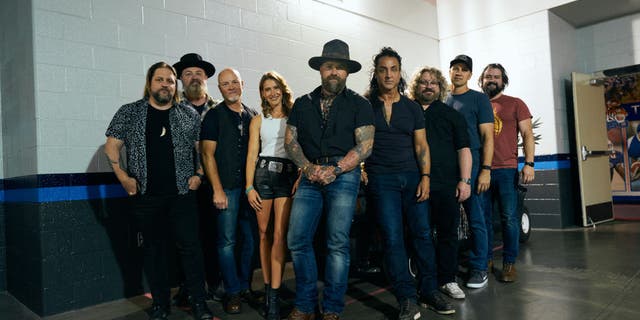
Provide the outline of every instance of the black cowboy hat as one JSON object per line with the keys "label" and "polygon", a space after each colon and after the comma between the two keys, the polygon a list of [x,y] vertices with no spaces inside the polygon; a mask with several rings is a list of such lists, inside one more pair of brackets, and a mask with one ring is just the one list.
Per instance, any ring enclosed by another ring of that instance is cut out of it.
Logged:
{"label": "black cowboy hat", "polygon": [[312,57],[308,63],[311,68],[318,70],[323,63],[327,61],[337,61],[345,63],[347,67],[348,73],[353,73],[357,72],[361,69],[361,65],[358,61],[350,60],[349,53],[349,49],[348,45],[344,42],[338,39],[334,39],[324,44],[323,50],[321,56]]}
{"label": "black cowboy hat", "polygon": [[179,62],[175,63],[173,66],[176,70],[178,77],[182,76],[181,75],[183,70],[190,67],[196,67],[200,68],[204,70],[208,78],[209,78],[215,74],[215,69],[214,65],[207,61],[203,60],[199,54],[193,53],[188,53],[181,57]]}

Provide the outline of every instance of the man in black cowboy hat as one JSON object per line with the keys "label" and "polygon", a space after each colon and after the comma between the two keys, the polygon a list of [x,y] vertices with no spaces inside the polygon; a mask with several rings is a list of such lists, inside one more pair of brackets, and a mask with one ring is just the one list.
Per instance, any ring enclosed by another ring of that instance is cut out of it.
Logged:
{"label": "man in black cowboy hat", "polygon": [[208,95],[207,80],[215,74],[215,67],[209,62],[205,60],[199,55],[195,53],[188,53],[181,57],[179,62],[173,65],[182,83],[183,92],[183,96],[190,106],[191,106],[201,115],[207,110],[215,106],[218,102]]}
{"label": "man in black cowboy hat", "polygon": [[322,55],[309,59],[309,66],[320,72],[322,84],[312,92],[297,99],[289,116],[285,137],[285,147],[290,157],[302,170],[303,174],[293,202],[288,237],[288,244],[292,257],[296,279],[296,296],[295,307],[287,319],[304,320],[315,319],[315,310],[317,302],[317,267],[313,247],[313,240],[321,215],[325,212],[327,249],[326,267],[322,305],[323,319],[337,319],[344,308],[344,297],[347,287],[349,264],[349,233],[356,203],[360,180],[360,163],[371,154],[374,132],[372,107],[364,97],[345,87],[348,74],[361,70],[361,64],[350,59],[348,45],[340,40],[332,40],[324,45]]}
{"label": "man in black cowboy hat", "polygon": [[[214,75],[216,70],[212,63],[205,61],[198,53],[186,53],[173,65],[182,84],[182,103],[194,109],[203,117],[206,111],[216,106],[219,102],[213,99],[208,93],[207,80]],[[197,192],[200,234],[205,266],[205,272],[209,295],[216,300],[222,300],[222,291],[220,278],[214,237],[210,236],[216,231],[216,223],[214,218],[211,214],[211,200],[212,190],[210,185],[203,175],[201,185]],[[177,307],[188,307],[188,294],[184,285],[184,272],[179,268],[178,277],[181,282],[178,292],[173,298],[173,302]]]}

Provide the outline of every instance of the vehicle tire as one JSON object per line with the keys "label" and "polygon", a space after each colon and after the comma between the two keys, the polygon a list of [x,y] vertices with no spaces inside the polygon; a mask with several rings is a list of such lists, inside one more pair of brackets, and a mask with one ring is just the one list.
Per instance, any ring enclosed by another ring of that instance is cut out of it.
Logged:
{"label": "vehicle tire", "polygon": [[531,222],[528,208],[525,206],[522,207],[521,224],[519,242],[521,243],[525,243],[529,240],[531,233]]}

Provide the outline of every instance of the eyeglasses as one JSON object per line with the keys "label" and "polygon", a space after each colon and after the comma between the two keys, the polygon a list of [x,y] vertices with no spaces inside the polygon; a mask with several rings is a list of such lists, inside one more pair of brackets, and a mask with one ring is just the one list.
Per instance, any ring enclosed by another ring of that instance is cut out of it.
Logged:
{"label": "eyeglasses", "polygon": [[432,86],[439,86],[439,82],[435,81],[426,81],[421,80],[417,81],[418,85],[425,86],[425,87]]}

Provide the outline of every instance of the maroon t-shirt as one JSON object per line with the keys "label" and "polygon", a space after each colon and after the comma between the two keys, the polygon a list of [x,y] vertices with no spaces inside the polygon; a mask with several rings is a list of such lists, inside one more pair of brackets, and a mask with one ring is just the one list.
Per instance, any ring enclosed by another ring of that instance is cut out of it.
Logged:
{"label": "maroon t-shirt", "polygon": [[518,124],[520,121],[532,118],[530,111],[524,102],[520,99],[502,94],[499,98],[490,101],[494,111],[494,152],[492,164],[492,168],[500,169],[501,168],[517,168],[518,162],[518,149],[517,144]]}

